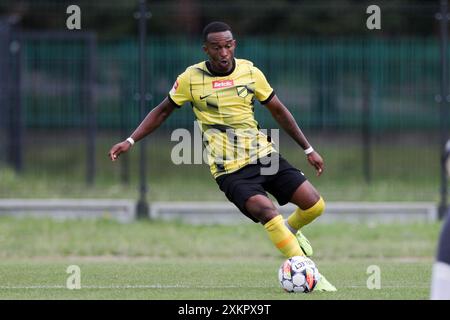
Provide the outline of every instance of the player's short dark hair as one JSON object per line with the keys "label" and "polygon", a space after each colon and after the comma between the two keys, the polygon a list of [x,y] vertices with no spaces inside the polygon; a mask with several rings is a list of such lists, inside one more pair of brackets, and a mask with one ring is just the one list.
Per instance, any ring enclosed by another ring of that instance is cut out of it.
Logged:
{"label": "player's short dark hair", "polygon": [[211,33],[219,32],[228,31],[232,32],[231,27],[227,24],[223,22],[218,21],[214,21],[205,26],[202,33],[203,41],[206,42],[207,40],[208,34]]}

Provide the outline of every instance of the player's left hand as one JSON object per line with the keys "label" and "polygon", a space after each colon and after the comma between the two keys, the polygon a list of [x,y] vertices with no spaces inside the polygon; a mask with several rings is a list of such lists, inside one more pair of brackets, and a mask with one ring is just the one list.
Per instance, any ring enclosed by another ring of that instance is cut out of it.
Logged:
{"label": "player's left hand", "polygon": [[323,173],[324,169],[324,165],[322,157],[315,151],[314,151],[306,156],[310,164],[315,167],[315,168],[317,172],[317,176],[319,176]]}

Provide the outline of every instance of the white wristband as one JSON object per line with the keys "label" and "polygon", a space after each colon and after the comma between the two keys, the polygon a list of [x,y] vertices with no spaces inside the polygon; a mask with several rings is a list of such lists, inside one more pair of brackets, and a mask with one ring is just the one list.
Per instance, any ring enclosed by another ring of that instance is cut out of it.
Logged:
{"label": "white wristband", "polygon": [[313,152],[314,150],[311,146],[310,147],[304,150],[305,154],[307,155]]}
{"label": "white wristband", "polygon": [[132,147],[135,143],[134,139],[131,138],[131,137],[127,138],[126,141],[128,141],[131,145]]}

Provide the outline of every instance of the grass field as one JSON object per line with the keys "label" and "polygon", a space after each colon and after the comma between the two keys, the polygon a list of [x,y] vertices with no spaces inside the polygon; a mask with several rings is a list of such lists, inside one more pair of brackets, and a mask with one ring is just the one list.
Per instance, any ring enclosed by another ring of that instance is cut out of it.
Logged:
{"label": "grass field", "polygon": [[[348,299],[428,299],[431,270],[440,224],[323,224],[317,223],[304,229],[316,252],[314,259],[320,270],[339,290],[335,293],[289,294],[282,291],[277,281],[277,270],[284,259],[272,246],[261,226],[252,222],[231,226],[222,225],[200,226],[188,225],[177,222],[139,221],[128,224],[121,224],[108,220],[85,220],[57,221],[46,219],[20,219],[0,217],[0,299],[149,299],[153,300],[230,299],[271,300]],[[65,287],[69,275],[66,270],[69,265],[78,265],[81,271],[81,290],[70,290]],[[372,265],[379,266],[381,273],[381,289],[369,290],[366,285],[369,275],[366,269]]]}

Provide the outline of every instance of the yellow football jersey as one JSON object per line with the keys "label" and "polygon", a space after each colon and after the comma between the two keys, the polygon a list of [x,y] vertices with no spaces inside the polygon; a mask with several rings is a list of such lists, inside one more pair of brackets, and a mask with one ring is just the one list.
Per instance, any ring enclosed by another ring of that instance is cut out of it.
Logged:
{"label": "yellow football jersey", "polygon": [[203,136],[204,145],[207,150],[209,164],[212,175],[216,178],[220,175],[233,172],[250,163],[256,163],[257,159],[263,157],[276,150],[268,137],[261,132],[257,122],[254,117],[254,103],[256,99],[263,104],[273,98],[274,92],[263,73],[248,60],[240,59],[235,59],[233,68],[227,75],[219,75],[213,72],[209,66],[209,62],[202,62],[191,66],[178,76],[176,81],[169,93],[169,98],[176,106],[180,107],[187,102],[190,102]]}

